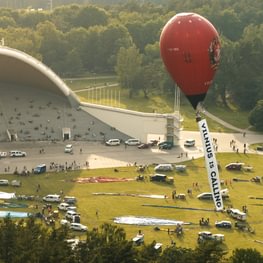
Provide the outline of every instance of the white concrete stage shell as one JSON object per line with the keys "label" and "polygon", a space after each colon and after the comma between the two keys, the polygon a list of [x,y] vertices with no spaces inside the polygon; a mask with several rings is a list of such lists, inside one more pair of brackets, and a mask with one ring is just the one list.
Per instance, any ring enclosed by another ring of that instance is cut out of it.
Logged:
{"label": "white concrete stage shell", "polygon": [[[109,139],[107,135],[112,136],[116,129],[116,135],[120,136],[124,139],[130,137],[139,138],[142,142],[146,142],[150,139],[157,139],[173,141],[176,145],[178,142],[180,125],[179,114],[169,114],[147,113],[138,112],[117,108],[81,102],[73,91],[49,68],[41,62],[29,55],[21,51],[7,47],[1,45],[0,50],[0,82],[18,86],[19,87],[30,87],[33,91],[39,92],[45,90],[67,99],[72,109],[80,110],[87,115],[86,121],[84,116],[79,114],[78,117],[75,112],[78,123],[77,127],[83,126],[81,132],[85,135],[85,126],[88,122],[95,123],[94,120],[90,121],[91,115],[106,125],[100,124],[101,129],[99,133],[105,134],[104,139]],[[71,121],[69,125],[63,127],[70,127]],[[65,106],[62,111],[65,112]],[[65,118],[65,114],[61,116]],[[77,134],[79,130],[74,132]],[[96,140],[99,138],[96,135]]]}
{"label": "white concrete stage shell", "polygon": [[79,101],[77,97],[57,75],[49,68],[40,61],[25,53],[21,51],[4,46],[0,46],[0,80],[2,83],[4,82],[18,85],[34,87],[47,90],[67,97],[72,106],[75,105],[79,105]]}

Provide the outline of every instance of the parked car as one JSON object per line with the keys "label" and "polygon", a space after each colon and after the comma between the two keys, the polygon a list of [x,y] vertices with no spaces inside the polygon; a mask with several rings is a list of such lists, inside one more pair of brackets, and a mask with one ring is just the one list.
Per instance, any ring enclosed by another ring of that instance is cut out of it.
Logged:
{"label": "parked car", "polygon": [[223,242],[224,240],[224,235],[222,234],[213,234],[209,231],[203,231],[198,233],[198,243],[200,243],[204,242],[208,240],[213,240],[219,242]]}
{"label": "parked car", "polygon": [[72,205],[76,204],[77,200],[76,197],[72,196],[65,196],[63,200],[63,202],[67,203],[71,205]]}
{"label": "parked car", "polygon": [[8,156],[7,152],[0,152],[0,158],[4,158]]}
{"label": "parked car", "polygon": [[8,186],[9,185],[9,181],[6,179],[0,179],[0,186]]}
{"label": "parked car", "polygon": [[143,143],[137,146],[139,150],[140,149],[147,149],[151,146],[150,145],[146,143]]}
{"label": "parked car", "polygon": [[120,144],[120,140],[118,139],[110,139],[108,140],[104,143],[108,146],[119,146]]}
{"label": "parked car", "polygon": [[26,152],[23,151],[13,150],[9,152],[9,156],[12,157],[25,157],[27,155]]}
{"label": "parked car", "polygon": [[71,144],[67,144],[65,147],[64,152],[67,153],[73,153],[73,145]]}
{"label": "parked car", "polygon": [[174,146],[173,142],[169,141],[162,141],[164,142],[160,142],[158,145],[158,148],[161,149],[170,149]]}
{"label": "parked car", "polygon": [[126,140],[125,143],[126,145],[131,146],[137,146],[141,144],[140,140],[138,139],[131,138],[131,139]]}
{"label": "parked car", "polygon": [[195,140],[193,139],[188,139],[184,142],[184,146],[187,147],[194,147],[195,145]]}
{"label": "parked car", "polygon": [[239,171],[241,170],[243,165],[245,164],[243,163],[230,163],[228,164],[224,167],[228,170],[232,170]]}
{"label": "parked car", "polygon": [[38,165],[38,166],[34,168],[34,174],[39,174],[47,172],[46,171],[46,164],[42,164]]}
{"label": "parked car", "polygon": [[70,229],[75,231],[79,231],[84,232],[88,230],[87,226],[84,225],[80,223],[71,223],[70,225]]}
{"label": "parked car", "polygon": [[43,197],[43,201],[50,202],[61,202],[61,199],[60,195],[54,194],[48,194],[50,195],[45,195],[47,196]]}
{"label": "parked car", "polygon": [[173,165],[171,164],[158,164],[158,165],[154,167],[154,169],[156,172],[161,171],[172,171],[173,169]]}
{"label": "parked car", "polygon": [[79,214],[75,211],[71,210],[67,210],[66,215],[65,213],[65,217],[67,220],[71,220],[72,221],[74,216],[79,216]]}
{"label": "parked car", "polygon": [[22,185],[21,181],[17,180],[12,180],[11,182],[11,186],[18,187],[20,187]]}
{"label": "parked car", "polygon": [[186,165],[176,165],[175,168],[176,171],[180,172],[184,172],[186,169]]}
{"label": "parked car", "polygon": [[216,227],[221,228],[228,228],[228,229],[232,228],[232,224],[231,221],[216,221],[215,224]]}
{"label": "parked car", "polygon": [[263,151],[263,146],[257,146],[256,149],[258,151]]}
{"label": "parked car", "polygon": [[[205,192],[200,194],[196,197],[199,199],[204,200],[212,200],[213,198],[212,193],[210,192]],[[229,193],[228,189],[222,189],[220,192],[223,199],[229,198],[228,191]]]}
{"label": "parked car", "polygon": [[63,211],[67,211],[69,206],[71,206],[69,204],[62,202],[64,203],[60,203],[57,207],[58,209]]}
{"label": "parked car", "polygon": [[155,175],[150,175],[150,181],[165,182],[166,181],[166,177],[168,177],[164,174],[153,174]]}
{"label": "parked car", "polygon": [[227,210],[227,213],[231,215],[230,216],[238,220],[242,221],[246,221],[246,213],[242,212],[238,209],[230,208],[231,209]]}
{"label": "parked car", "polygon": [[158,145],[159,149],[169,150],[172,149],[173,145],[173,143],[167,142],[165,143],[161,143],[163,144]]}
{"label": "parked car", "polygon": [[163,174],[153,174],[155,175],[150,175],[150,181],[159,182],[164,182],[169,184],[173,184],[174,183],[174,179],[173,177],[169,177]]}

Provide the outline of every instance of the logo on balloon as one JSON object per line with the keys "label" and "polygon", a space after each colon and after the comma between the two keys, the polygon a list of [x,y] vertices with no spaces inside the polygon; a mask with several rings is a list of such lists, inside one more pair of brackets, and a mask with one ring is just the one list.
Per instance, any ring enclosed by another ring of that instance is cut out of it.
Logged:
{"label": "logo on balloon", "polygon": [[220,55],[220,45],[218,37],[215,37],[210,44],[208,52],[209,52],[209,55],[211,66],[213,69],[217,69],[218,65],[219,65]]}

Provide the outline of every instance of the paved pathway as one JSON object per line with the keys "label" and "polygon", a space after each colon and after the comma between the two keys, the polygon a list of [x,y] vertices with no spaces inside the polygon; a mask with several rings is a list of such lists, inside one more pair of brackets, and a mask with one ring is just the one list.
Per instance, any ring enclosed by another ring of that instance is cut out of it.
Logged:
{"label": "paved pathway", "polygon": [[[124,145],[113,147],[109,147],[97,142],[88,142],[84,141],[72,142],[74,149],[74,154],[64,154],[64,148],[66,143],[62,142],[53,143],[49,142],[22,142],[0,143],[0,151],[21,150],[27,152],[27,157],[23,158],[11,158],[9,157],[0,159],[0,173],[4,172],[9,167],[10,174],[16,168],[21,171],[25,165],[30,170],[39,164],[44,163],[48,165],[52,162],[60,164],[69,164],[76,163],[80,168],[85,169],[88,162],[90,168],[117,167],[131,165],[135,163],[140,164],[167,163],[176,163],[194,158],[198,158],[203,156],[203,149],[199,132],[181,131],[180,134],[179,146],[174,147],[172,150],[160,150],[156,147],[149,149],[138,149],[132,146],[125,148]],[[236,133],[224,133],[210,132],[211,137],[217,139],[218,148],[218,152],[234,152],[230,145],[230,141],[234,140],[238,149],[240,154],[243,154],[244,144],[248,145],[251,144],[263,142],[263,135],[251,132],[247,132],[244,137],[243,132],[238,129]],[[184,140],[191,138],[196,139],[196,146],[191,148],[186,148],[183,146]],[[248,153],[262,154],[263,153],[252,150],[249,150]],[[40,149],[44,149],[45,153],[40,154]],[[80,150],[82,148],[82,154]]]}

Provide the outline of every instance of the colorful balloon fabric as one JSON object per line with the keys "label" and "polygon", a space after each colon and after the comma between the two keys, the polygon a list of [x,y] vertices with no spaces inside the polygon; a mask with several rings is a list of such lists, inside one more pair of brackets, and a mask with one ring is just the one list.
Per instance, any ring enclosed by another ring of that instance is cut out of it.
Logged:
{"label": "colorful balloon fabric", "polygon": [[219,64],[220,54],[220,45],[218,33],[214,27],[206,18],[194,13],[179,13],[169,20],[162,31],[160,39],[160,46],[161,56],[168,72],[196,110],[198,103],[203,101],[209,88],[212,83],[215,74]]}

